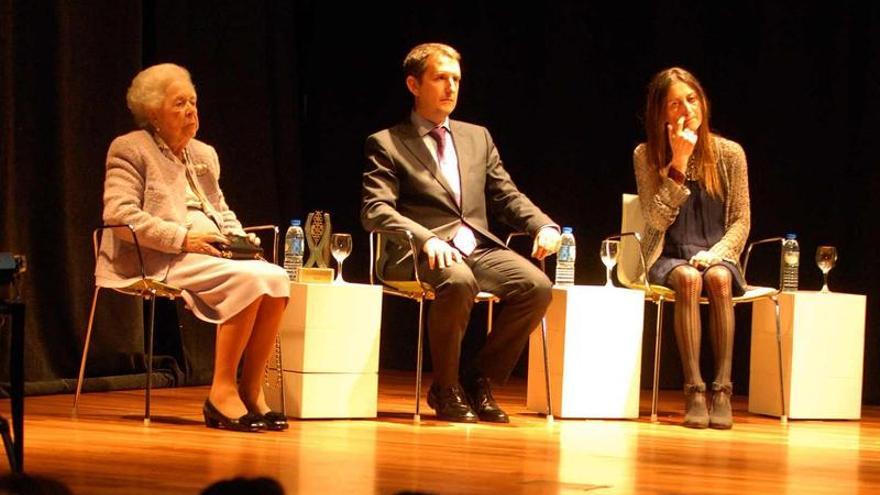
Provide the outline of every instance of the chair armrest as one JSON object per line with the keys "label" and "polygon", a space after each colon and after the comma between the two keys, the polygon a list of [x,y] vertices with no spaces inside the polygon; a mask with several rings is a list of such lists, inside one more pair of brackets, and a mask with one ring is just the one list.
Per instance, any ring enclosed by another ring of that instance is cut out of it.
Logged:
{"label": "chair armrest", "polygon": [[132,224],[114,224],[110,225],[104,224],[93,230],[93,244],[94,256],[97,261],[99,250],[99,245],[98,234],[105,230],[128,229],[132,237],[138,257],[140,274],[143,281],[146,281],[145,270],[142,253],[135,229]]}
{"label": "chair armrest", "polygon": [[422,285],[418,273],[418,253],[416,250],[414,237],[411,231],[404,229],[400,230],[396,229],[374,229],[369,233],[370,241],[370,284],[375,285],[377,279],[380,284],[388,285],[382,278],[377,269],[377,265],[380,257],[380,248],[382,241],[382,236],[395,237],[402,237],[409,243],[413,263],[414,279],[420,288]]}
{"label": "chair armrest", "polygon": [[246,233],[259,232],[271,231],[273,234],[272,257],[272,263],[278,264],[279,236],[280,228],[276,225],[260,225],[245,227],[243,229]]}
{"label": "chair armrest", "polygon": [[[766,244],[777,243],[777,242],[781,244],[785,239],[782,237],[772,237],[751,242],[747,247],[746,252],[742,266],[743,273],[743,277],[748,281],[747,273],[747,269],[752,249],[756,246]],[[779,289],[781,290],[781,280]]]}
{"label": "chair armrest", "polygon": [[529,237],[528,233],[522,232],[513,232],[507,235],[505,242],[505,246],[510,247],[510,245],[511,241],[515,238],[522,237]]}
{"label": "chair armrest", "polygon": [[[532,238],[529,234],[525,232],[513,232],[507,235],[505,242],[505,246],[509,248],[511,243],[513,239],[523,237]],[[540,269],[546,274],[546,258],[544,259],[538,260]]]}

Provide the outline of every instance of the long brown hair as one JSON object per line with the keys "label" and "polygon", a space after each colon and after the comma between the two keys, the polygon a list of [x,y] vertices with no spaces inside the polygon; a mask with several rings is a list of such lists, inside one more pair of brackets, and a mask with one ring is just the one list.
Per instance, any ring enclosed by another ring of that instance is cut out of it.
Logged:
{"label": "long brown hair", "polygon": [[696,92],[701,106],[701,124],[697,132],[698,139],[692,157],[700,172],[699,179],[704,188],[714,197],[721,197],[722,189],[716,165],[716,154],[711,138],[709,101],[700,83],[690,72],[678,67],[672,67],[657,73],[648,84],[645,115],[646,143],[646,154],[648,163],[656,168],[658,172],[666,167],[672,158],[669,144],[666,117],[666,98],[672,83],[679,82],[686,84]]}

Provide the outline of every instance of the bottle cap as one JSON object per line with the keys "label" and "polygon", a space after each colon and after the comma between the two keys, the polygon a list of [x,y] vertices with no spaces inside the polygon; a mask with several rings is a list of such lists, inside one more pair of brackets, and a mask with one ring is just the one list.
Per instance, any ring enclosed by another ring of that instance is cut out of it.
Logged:
{"label": "bottle cap", "polygon": [[572,227],[566,227],[568,226],[564,227],[563,226],[562,233],[565,234],[572,234],[573,232],[573,231]]}
{"label": "bottle cap", "polygon": [[792,240],[796,239],[797,236],[796,233],[786,233],[785,236],[786,240]]}
{"label": "bottle cap", "polygon": [[299,219],[291,219],[290,224],[292,226],[300,226],[301,224],[301,220]]}

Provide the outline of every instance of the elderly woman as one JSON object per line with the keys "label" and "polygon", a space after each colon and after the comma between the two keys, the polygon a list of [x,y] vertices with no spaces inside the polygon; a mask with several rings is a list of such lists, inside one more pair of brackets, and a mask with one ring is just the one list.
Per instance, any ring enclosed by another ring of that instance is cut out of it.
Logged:
{"label": "elderly woman", "polygon": [[[709,126],[709,103],[703,88],[693,75],[681,68],[670,68],[655,75],[648,87],[645,121],[647,141],[634,150],[634,167],[641,207],[647,225],[643,247],[648,265],[648,282],[670,286],[675,292],[675,334],[681,356],[685,380],[686,412],[683,423],[685,427],[727,429],[733,427],[730,397],[732,393],[731,375],[734,323],[732,295],[743,293],[745,282],[737,263],[749,233],[750,213],[746,158],[741,145],[712,133]],[[699,298],[704,291],[710,302],[710,338],[715,359],[711,405],[707,405],[699,364],[701,337]]]}
{"label": "elderly woman", "polygon": [[[211,388],[203,408],[206,426],[240,431],[281,430],[288,427],[285,417],[268,409],[261,385],[265,365],[272,351],[280,319],[289,297],[289,285],[284,269],[264,261],[223,259],[217,245],[228,243],[225,234],[244,235],[240,222],[227,205],[218,182],[220,171],[217,153],[213,147],[194,139],[199,126],[196,91],[187,70],[174,64],[161,64],[144,69],[133,80],[127,95],[127,103],[140,129],[116,138],[109,147],[106,166],[103,220],[109,224],[129,224],[134,226],[141,246],[147,275],[183,289],[182,297],[196,316],[205,321],[217,324],[215,367]],[[131,238],[120,235],[104,235],[96,268],[97,283],[105,287],[124,287],[139,278],[137,255]],[[237,384],[237,369],[243,360],[241,379]]]}

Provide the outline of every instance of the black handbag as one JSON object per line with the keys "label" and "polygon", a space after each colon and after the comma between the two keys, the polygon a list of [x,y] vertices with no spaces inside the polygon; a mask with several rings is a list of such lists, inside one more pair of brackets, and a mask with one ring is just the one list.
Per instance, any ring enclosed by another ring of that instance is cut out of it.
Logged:
{"label": "black handbag", "polygon": [[238,260],[263,259],[263,249],[259,246],[252,242],[250,236],[226,235],[229,245],[219,244],[214,245],[220,251],[222,258]]}

